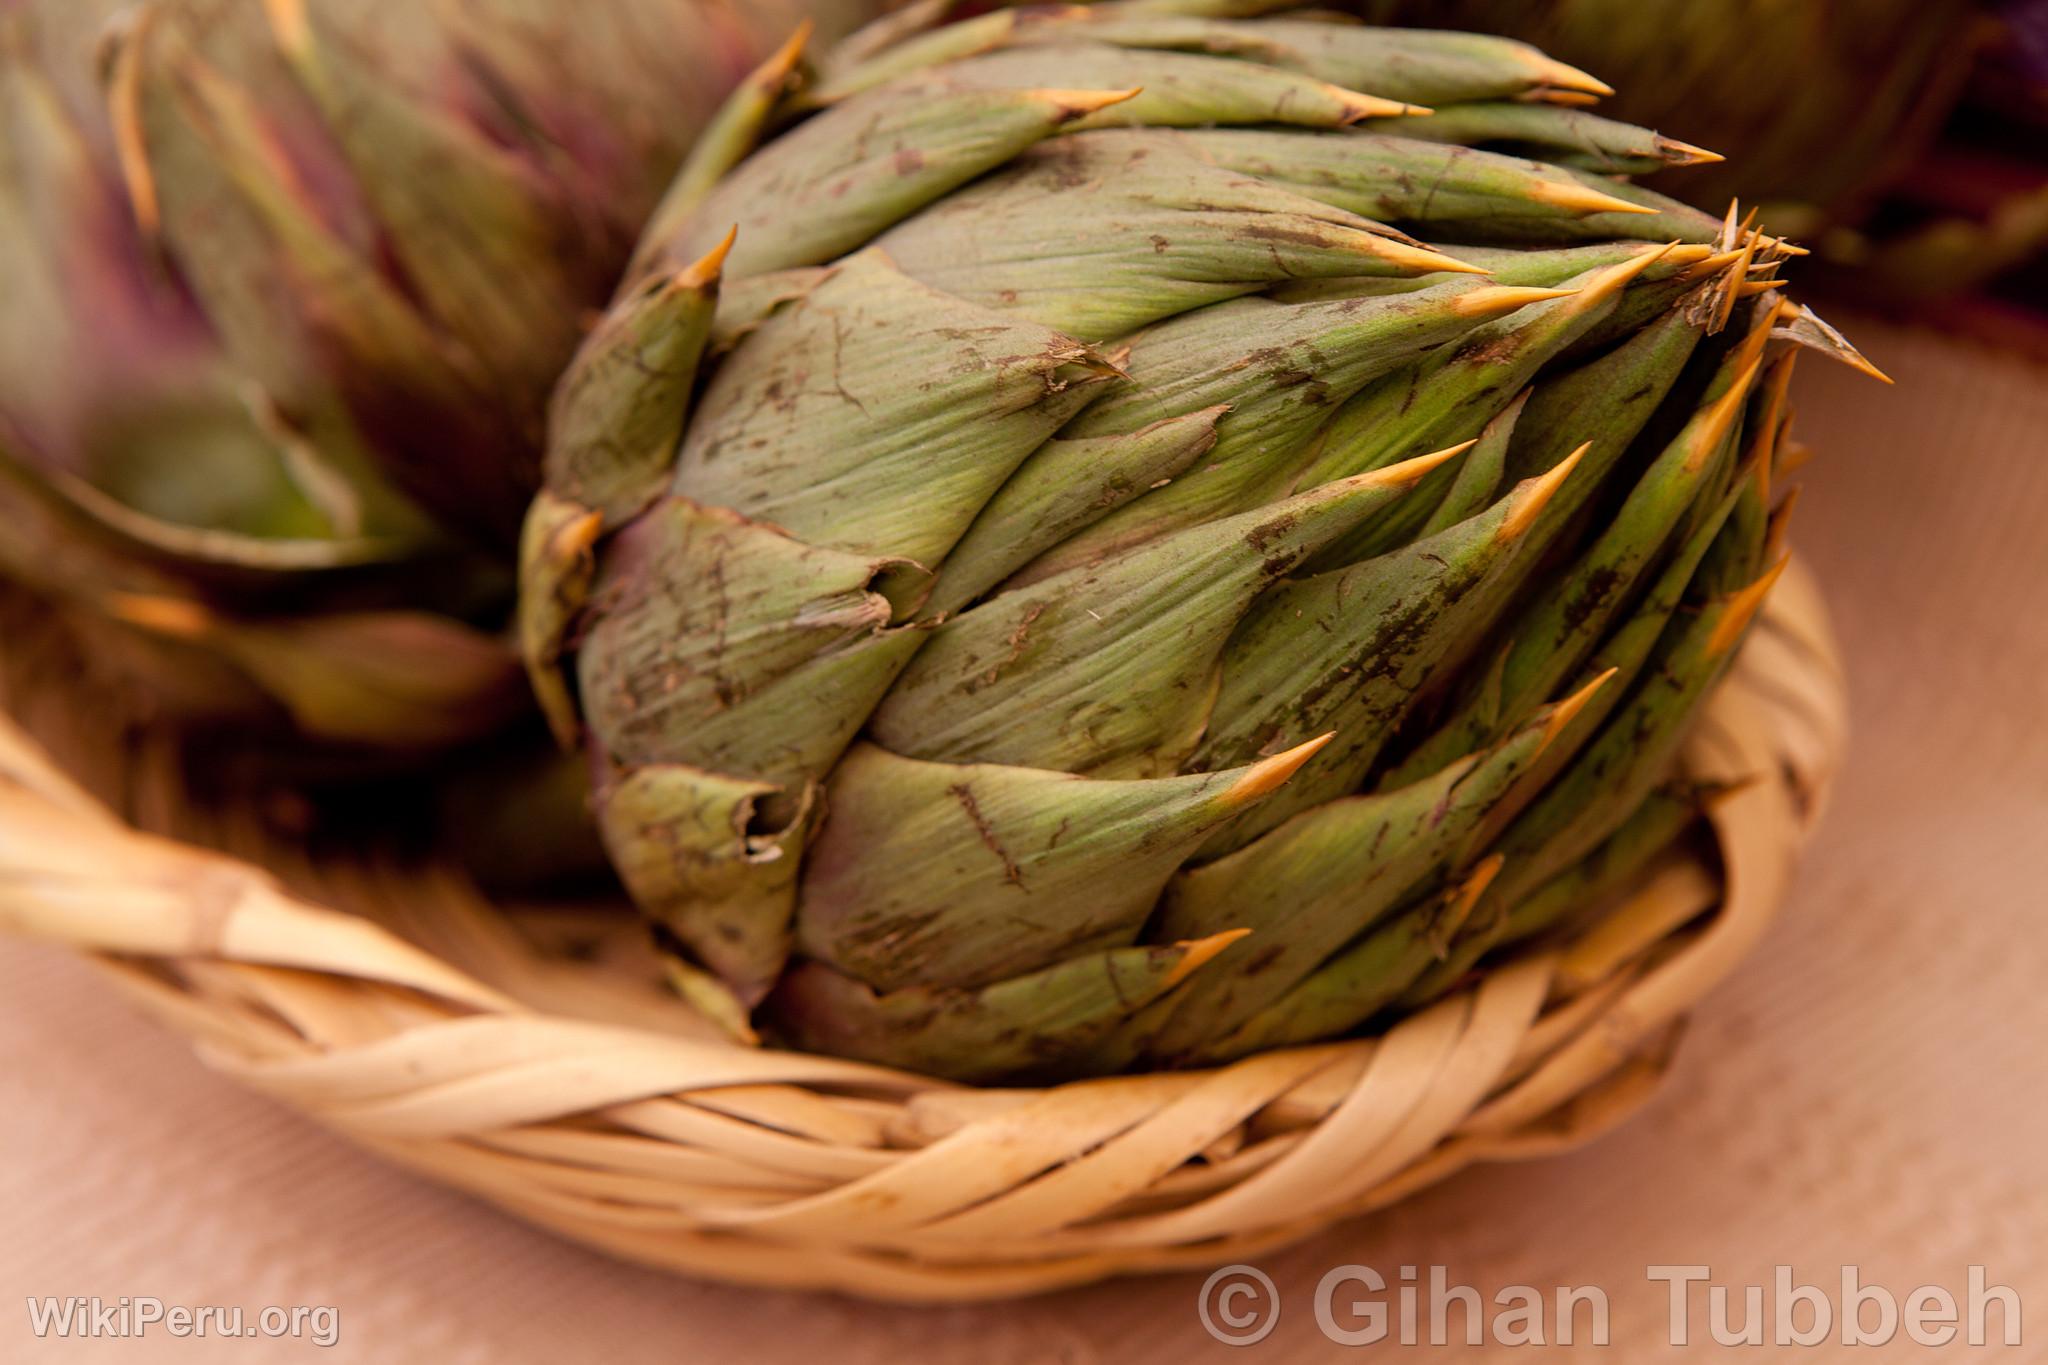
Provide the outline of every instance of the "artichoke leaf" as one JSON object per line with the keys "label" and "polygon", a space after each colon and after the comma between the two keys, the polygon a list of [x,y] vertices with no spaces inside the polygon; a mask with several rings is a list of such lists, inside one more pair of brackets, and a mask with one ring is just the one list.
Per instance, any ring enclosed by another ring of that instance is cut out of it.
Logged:
{"label": "artichoke leaf", "polygon": [[544,467],[546,486],[553,494],[600,511],[611,530],[659,496],[674,463],[693,392],[718,307],[721,269],[734,240],[730,238],[703,259],[672,275],[653,280],[630,292],[601,319],[555,388]]}
{"label": "artichoke leaf", "polygon": [[1355,215],[1213,164],[1167,133],[1110,131],[1053,139],[1029,150],[1009,166],[912,217],[876,241],[909,273],[943,291],[1089,339],[1120,338],[1154,322],[1289,280],[1480,271]]}
{"label": "artichoke leaf", "polygon": [[821,548],[939,563],[1012,472],[1084,405],[1116,370],[1099,352],[1051,329],[984,309],[913,282],[877,251],[851,259],[811,292],[764,323],[718,368],[690,422],[672,480],[673,492],[777,525]]}
{"label": "artichoke leaf", "polygon": [[790,813],[777,820],[766,811],[771,798],[786,794],[777,786],[674,764],[651,764],[607,776],[595,788],[595,809],[605,847],[635,903],[732,994],[743,1014],[764,998],[787,961],[803,845],[815,820],[817,803],[808,790],[797,794]]}
{"label": "artichoke leaf", "polygon": [[868,244],[879,234],[1068,125],[1126,97],[1129,81],[1089,91],[1084,77],[1043,82],[1001,83],[1001,88],[956,83],[880,89],[835,106],[773,141],[734,169],[689,214],[672,241],[644,253],[646,269],[666,260],[678,264],[704,256],[737,224],[740,236],[727,268],[733,278],[825,265]]}
{"label": "artichoke leaf", "polygon": [[891,624],[922,596],[927,573],[906,560],[858,556],[814,547],[732,512],[669,496],[608,541],[590,596],[593,617],[577,654],[577,676],[586,723],[610,760],[629,766],[670,762],[788,787],[823,775],[918,645],[923,632]]}
{"label": "artichoke leaf", "polygon": [[[1353,526],[1398,504],[1429,472],[1462,452],[1451,450],[1324,487],[1271,506],[1176,533],[1090,567],[1086,565],[998,596],[941,625],[871,720],[876,740],[897,752],[931,760],[1012,764],[1108,777],[1156,776],[1177,770],[1205,726],[1225,645],[1260,593]],[[1231,767],[1264,756],[1247,751]]]}
{"label": "artichoke leaf", "polygon": [[1487,818],[1608,680],[1604,677],[1545,711],[1501,743],[1398,790],[1340,799],[1306,812],[1225,858],[1183,871],[1169,886],[1157,923],[1162,937],[1199,937],[1220,922],[1252,929],[1252,938],[1226,954],[1187,991],[1151,1046],[1164,1057],[1191,1054],[1206,1040],[1227,1034],[1297,986],[1334,954],[1435,884],[1464,860]]}
{"label": "artichoke leaf", "polygon": [[[1022,89],[1051,86],[1136,91],[1129,97],[1081,117],[1071,125],[1076,130],[1112,127],[1198,127],[1279,123],[1300,127],[1332,129],[1348,126],[1365,118],[1399,116],[1415,110],[1404,102],[1358,93],[1301,73],[1227,58],[1162,51],[1122,50],[1104,44],[1069,42],[1013,47],[954,63],[933,79],[977,88]],[[921,87],[906,82],[898,90],[916,90]]]}
{"label": "artichoke leaf", "polygon": [[1558,165],[1609,176],[1646,175],[1666,168],[1708,164],[1724,160],[1717,154],[1652,131],[1583,110],[1549,104],[1514,101],[1474,101],[1437,109],[1432,115],[1363,124],[1362,130],[1400,137],[1474,147],[1508,149]]}
{"label": "artichoke leaf", "polygon": [[1782,563],[1751,584],[1676,613],[1633,694],[1607,718],[1597,734],[1565,771],[1509,827],[1498,844],[1511,863],[1485,913],[1476,917],[1447,954],[1401,994],[1402,1004],[1419,1006],[1450,990],[1489,952],[1507,941],[1516,924],[1511,908],[1624,829],[1670,772],[1690,724],[1723,676],[1782,568]]}
{"label": "artichoke leaf", "polygon": [[1297,1044],[1349,1032],[1397,1002],[1416,979],[1446,964],[1449,945],[1476,914],[1483,913],[1488,890],[1504,864],[1497,856],[1482,862],[1460,883],[1393,918],[1329,960],[1287,993],[1226,1034],[1197,1048],[1186,1060],[1212,1065],[1258,1051]]}
{"label": "artichoke leaf", "polygon": [[1485,321],[1562,295],[1559,289],[1497,286],[1455,276],[1447,283],[1406,295],[1286,305],[1254,297],[1220,304],[1158,326],[1137,337],[1124,364],[1130,380],[1118,384],[1062,432],[1063,437],[1085,438],[1134,431],[1154,422],[1217,405],[1229,405],[1208,459],[1165,487],[1131,501],[1026,568],[1020,581],[1034,581],[1176,531],[1244,512],[1285,493],[1331,413],[1374,380]]}
{"label": "artichoke leaf", "polygon": [[822,964],[798,961],[783,978],[767,1007],[776,1028],[797,1046],[972,1082],[1061,1078],[1125,1020],[1171,992],[1242,934],[1232,933],[1201,941],[1113,949],[1065,961],[1052,967],[976,989],[914,987],[883,994]]}
{"label": "artichoke leaf", "polygon": [[1373,560],[1282,583],[1264,595],[1229,642],[1210,727],[1193,761],[1198,768],[1229,765],[1288,744],[1290,733],[1336,731],[1339,739],[1314,759],[1290,788],[1231,827],[1226,847],[1212,842],[1211,854],[1240,846],[1305,809],[1352,792],[1365,780],[1418,693],[1447,661],[1462,658],[1476,646],[1496,614],[1495,596],[1503,579],[1509,582],[1549,504],[1571,477],[1581,452],[1538,478],[1524,481],[1479,516]]}
{"label": "artichoke leaf", "polygon": [[1358,132],[1331,138],[1307,138],[1276,131],[1228,128],[1188,131],[1177,136],[1216,164],[1336,208],[1433,237],[1456,234],[1461,225],[1491,223],[1502,217],[1555,219],[1567,225],[1590,215],[1646,214],[1645,207],[1588,184],[1556,166],[1466,147],[1414,140],[1401,136],[1406,119],[1388,120],[1389,134]]}
{"label": "artichoke leaf", "polygon": [[944,563],[925,610],[932,614],[955,612],[1040,555],[1137,497],[1177,477],[1216,447],[1218,423],[1230,409],[1220,405],[1179,417],[1167,418],[1131,433],[1092,437],[1055,438],[1030,456],[983,510]]}
{"label": "artichoke leaf", "polygon": [[886,992],[917,985],[984,986],[1091,951],[1134,944],[1169,877],[1210,831],[1279,788],[1328,738],[1232,772],[1134,781],[1097,780],[1037,769],[921,762],[872,745],[858,745],[837,767],[826,791],[829,816],[804,861],[798,936],[800,952]]}

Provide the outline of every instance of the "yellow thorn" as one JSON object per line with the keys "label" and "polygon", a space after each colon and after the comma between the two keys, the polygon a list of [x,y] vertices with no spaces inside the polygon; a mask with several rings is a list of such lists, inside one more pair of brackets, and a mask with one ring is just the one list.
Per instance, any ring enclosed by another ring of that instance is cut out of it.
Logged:
{"label": "yellow thorn", "polygon": [[1433,113],[1432,108],[1363,94],[1334,85],[1326,85],[1324,89],[1326,94],[1345,108],[1346,116],[1343,121],[1347,125],[1374,118],[1426,116]]}
{"label": "yellow thorn", "polygon": [[1199,940],[1183,941],[1173,945],[1184,950],[1184,957],[1169,973],[1162,985],[1162,990],[1171,990],[1233,944],[1251,934],[1252,930],[1247,927],[1222,932]]}
{"label": "yellow thorn", "polygon": [[1663,258],[1674,265],[1689,267],[1701,266],[1714,258],[1714,248],[1708,244],[1690,243],[1681,243],[1665,247],[1662,252]]}
{"label": "yellow thorn", "polygon": [[1654,214],[1659,210],[1636,204],[1575,181],[1540,182],[1526,189],[1527,197],[1536,202],[1582,214],[1607,213],[1640,214]]}
{"label": "yellow thorn", "polygon": [[1740,211],[1739,199],[1732,199],[1724,219],[1720,243],[1723,250],[1733,250],[1737,245],[1737,222]]}
{"label": "yellow thorn", "polygon": [[1749,331],[1731,353],[1731,359],[1746,367],[1762,356],[1771,338],[1777,315],[1776,310],[1759,317]]}
{"label": "yellow thorn", "polygon": [[1461,317],[1489,317],[1511,312],[1533,303],[1575,295],[1579,290],[1514,286],[1485,286],[1467,292],[1450,301],[1450,311]]}
{"label": "yellow thorn", "polygon": [[1764,403],[1757,425],[1757,447],[1776,443],[1781,436],[1780,427],[1788,403],[1789,387],[1799,351],[1787,350],[1770,362],[1765,374],[1763,386]]}
{"label": "yellow thorn", "polygon": [[1753,238],[1744,244],[1738,264],[1734,267],[1729,285],[1722,292],[1721,304],[1714,325],[1708,330],[1718,333],[1731,319],[1738,292],[1737,282],[1745,278],[1749,264],[1753,257]]}
{"label": "yellow thorn", "polygon": [[1592,107],[1599,102],[1599,97],[1589,92],[1565,90],[1547,87],[1523,92],[1515,97],[1518,102],[1529,103],[1545,103],[1561,107],[1576,108]]}
{"label": "yellow thorn", "polygon": [[1620,672],[1619,668],[1610,668],[1597,676],[1577,692],[1555,704],[1545,725],[1542,743],[1546,748],[1555,741],[1593,699],[1596,694]]}
{"label": "yellow thorn", "polygon": [[663,955],[661,961],[670,986],[686,1002],[735,1041],[750,1046],[757,1046],[761,1039],[751,1025],[746,1005],[723,980],[674,956]]}
{"label": "yellow thorn", "polygon": [[1412,486],[1435,469],[1466,452],[1479,443],[1476,438],[1451,447],[1419,456],[1355,477],[1358,486]]}
{"label": "yellow thorn", "polygon": [[1754,471],[1749,476],[1755,480],[1759,500],[1768,507],[1772,491],[1775,445],[1771,439],[1759,432],[1738,468],[1738,479],[1743,477],[1742,470]]}
{"label": "yellow thorn", "polygon": [[1782,558],[1754,583],[1736,593],[1728,600],[1724,615],[1711,636],[1707,646],[1708,654],[1722,654],[1739,642],[1789,563],[1789,558]]}
{"label": "yellow thorn", "polygon": [[1504,520],[1496,538],[1503,541],[1515,540],[1527,532],[1545,507],[1550,502],[1594,443],[1587,441],[1545,473],[1525,481],[1514,496],[1515,500]]}
{"label": "yellow thorn", "polygon": [[[1895,384],[1894,380],[1878,368],[1843,338],[1835,333],[1834,338],[1839,344],[1826,348],[1825,354],[1857,371],[1888,385]],[[1805,317],[1811,319],[1826,333],[1834,333],[1811,309],[1791,304],[1788,299],[1773,317],[1789,316],[1794,318]]]}
{"label": "yellow thorn", "polygon": [[1711,248],[1703,248],[1711,253],[1697,261],[1682,277],[1689,282],[1696,279],[1704,279],[1722,272],[1742,259],[1745,253],[1740,250],[1715,251]]}
{"label": "yellow thorn", "polygon": [[604,531],[604,516],[601,510],[588,510],[561,525],[550,539],[547,548],[550,558],[559,566],[573,565],[587,557]]}
{"label": "yellow thorn", "polygon": [[1752,385],[1762,367],[1762,356],[1758,355],[1749,359],[1729,390],[1697,419],[1701,422],[1696,438],[1696,443],[1688,458],[1686,468],[1697,471],[1721,447],[1744,408]]}
{"label": "yellow thorn", "polygon": [[815,31],[813,20],[806,19],[799,23],[785,43],[756,70],[750,82],[759,89],[777,89],[787,82],[801,61]]}
{"label": "yellow thorn", "polygon": [[1772,459],[1784,434],[1786,418],[1786,392],[1792,380],[1792,362],[1799,359],[1797,350],[1789,350],[1775,359],[1763,373],[1763,411],[1757,414],[1755,436],[1751,436],[1745,462],[1757,470],[1757,494],[1767,506],[1772,499]]}
{"label": "yellow thorn", "polygon": [[1672,166],[1690,166],[1720,163],[1726,159],[1723,155],[1689,143],[1658,135],[1654,139],[1658,150]]}
{"label": "yellow thorn", "polygon": [[1579,93],[1599,97],[1607,97],[1616,94],[1614,88],[1579,68],[1567,64],[1534,49],[1529,49],[1525,55],[1526,64],[1531,68],[1540,84],[1558,91]]}
{"label": "yellow thorn", "polygon": [[1414,246],[1372,233],[1362,233],[1361,250],[1391,264],[1422,273],[1449,272],[1486,275],[1492,273],[1488,269],[1428,248]]}
{"label": "yellow thorn", "polygon": [[[1772,337],[1775,322],[1782,309],[1774,309],[1757,317],[1744,337],[1731,351],[1725,363],[1747,371],[1762,357]],[[1749,377],[1745,372],[1744,379]]]}
{"label": "yellow thorn", "polygon": [[1142,86],[1122,90],[1108,91],[1066,89],[1044,89],[1034,92],[1037,97],[1052,105],[1060,115],[1060,122],[1069,122],[1090,116],[1102,110],[1135,98],[1142,93]]}
{"label": "yellow thorn", "polygon": [[1678,244],[1674,242],[1663,245],[1653,251],[1646,251],[1600,271],[1578,291],[1578,297],[1572,306],[1575,311],[1582,312],[1616,296],[1638,277],[1660,261]]}
{"label": "yellow thorn", "polygon": [[696,262],[684,268],[672,278],[676,288],[687,290],[702,290],[719,282],[725,262],[737,241],[739,229],[736,224],[729,231],[725,238]]}
{"label": "yellow thorn", "polygon": [[183,639],[202,639],[211,633],[217,624],[214,614],[200,603],[186,599],[127,593],[111,593],[102,600],[103,609],[115,619],[151,632]]}
{"label": "yellow thorn", "polygon": [[1276,791],[1287,782],[1315,755],[1335,738],[1334,731],[1252,765],[1221,797],[1225,805],[1247,805]]}
{"label": "yellow thorn", "polygon": [[1505,864],[1505,855],[1496,853],[1479,863],[1454,893],[1441,920],[1436,927],[1436,932],[1445,937],[1455,934],[1466,922],[1482,896],[1498,876]]}

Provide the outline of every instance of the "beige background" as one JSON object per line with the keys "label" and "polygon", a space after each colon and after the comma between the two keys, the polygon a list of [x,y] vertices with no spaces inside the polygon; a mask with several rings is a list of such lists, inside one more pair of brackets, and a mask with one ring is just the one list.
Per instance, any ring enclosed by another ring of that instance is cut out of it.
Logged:
{"label": "beige background", "polygon": [[[1601,1286],[1611,1299],[1616,1349],[1578,1355],[1648,1363],[1682,1356],[1666,1344],[1664,1287],[1644,1275],[1652,1263],[1710,1264],[1720,1284],[1767,1284],[1781,1262],[1815,1285],[1834,1285],[1845,1263],[1900,1294],[1929,1282],[1963,1293],[1973,1263],[2026,1300],[2028,1347],[2000,1360],[2048,1359],[2048,690],[2048,370],[1866,323],[1853,330],[1901,385],[1889,391],[1810,359],[1801,377],[1802,435],[1821,450],[1795,536],[1831,588],[1853,671],[1857,740],[1852,762],[1788,913],[1749,968],[1702,1009],[1670,1088],[1646,1114],[1593,1150],[1536,1165],[1474,1172],[1389,1213],[1263,1260],[1285,1304],[1278,1330],[1257,1349],[1230,1354],[1208,1342],[1195,1315],[1198,1275],[1125,1282],[1012,1306],[908,1311],[815,1297],[706,1287],[607,1262],[400,1173],[211,1075],[176,1041],[135,1017],[82,965],[48,949],[0,942],[0,1360],[495,1362],[787,1361],[1162,1362],[1208,1357],[1284,1361],[1329,1358],[1309,1306],[1316,1281],[1333,1265],[1437,1265],[1488,1295],[1511,1284]],[[332,1352],[293,1342],[37,1342],[29,1335],[26,1296],[151,1294],[169,1303],[337,1306],[342,1343]],[[1946,1353],[1902,1343],[1853,1358],[1932,1360]],[[1423,1356],[1470,1361],[1528,1357],[1456,1347]]]}

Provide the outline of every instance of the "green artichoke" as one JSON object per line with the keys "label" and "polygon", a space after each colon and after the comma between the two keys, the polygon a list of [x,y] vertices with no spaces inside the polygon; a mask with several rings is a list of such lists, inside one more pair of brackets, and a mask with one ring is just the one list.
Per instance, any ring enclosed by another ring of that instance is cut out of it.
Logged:
{"label": "green artichoke", "polygon": [[1859,358],[1776,285],[1792,246],[1580,167],[1471,149],[1455,129],[1510,116],[1640,167],[1701,160],[1698,149],[1569,108],[1602,84],[1515,41],[1344,25],[1258,0],[1130,0],[938,22],[947,5],[912,6],[806,73],[792,48],[741,88],[680,175],[637,250],[637,268],[555,392],[545,479],[523,535],[520,635],[536,687],[561,736],[585,749],[606,847],[693,1000],[734,1032],[979,1081],[1208,1063],[1343,1033],[1452,989],[1493,952],[1550,931],[1694,831],[1702,795],[1676,778],[1673,755],[1742,641],[1780,564],[1784,526],[1770,490],[1789,462],[1785,389],[1795,343]]}
{"label": "green artichoke", "polygon": [[229,717],[278,712],[315,739],[397,748],[462,741],[530,709],[516,656],[502,636],[514,584],[510,548],[537,479],[547,393],[625,265],[636,231],[716,103],[808,8],[842,26],[865,6],[610,0],[579,6],[571,28],[548,2],[236,0],[32,0],[0,7],[0,289],[0,572],[95,618],[120,622],[148,685],[178,710]]}

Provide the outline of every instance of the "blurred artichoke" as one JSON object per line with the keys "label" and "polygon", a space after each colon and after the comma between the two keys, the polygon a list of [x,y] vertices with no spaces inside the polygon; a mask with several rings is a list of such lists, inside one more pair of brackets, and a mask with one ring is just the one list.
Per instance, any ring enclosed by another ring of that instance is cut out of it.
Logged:
{"label": "blurred artichoke", "polygon": [[1707,171],[1658,184],[1690,202],[1717,208],[1736,196],[1758,204],[1778,230],[1807,237],[1868,212],[1874,194],[1924,149],[1955,102],[1983,40],[1984,0],[1571,0],[1344,0],[1340,7],[1374,22],[1497,33],[1530,42],[1559,57],[1605,72],[1619,87],[1612,113],[1650,127],[1677,127],[1731,159]]}
{"label": "blurred artichoke", "polygon": [[530,705],[501,629],[511,594],[510,543],[535,484],[546,394],[620,272],[637,228],[716,102],[809,9],[832,21],[864,6],[609,0],[576,6],[573,25],[551,1],[160,0],[127,8],[105,0],[9,0],[0,10],[0,296],[0,571],[91,616],[120,621],[154,695],[180,710],[229,717],[280,711],[312,738],[387,748],[454,742],[486,731]]}
{"label": "blurred artichoke", "polygon": [[[1674,780],[1673,757],[1768,591],[1783,551],[1771,487],[1788,462],[1785,340],[1857,357],[1775,283],[1792,247],[1578,165],[1640,169],[1706,160],[1700,149],[1577,110],[1601,83],[1518,42],[1341,25],[1261,0],[1131,0],[999,13],[922,29],[949,8],[926,4],[857,37],[806,83],[793,49],[742,87],[657,211],[629,282],[556,391],[545,479],[523,539],[521,634],[536,686],[562,736],[585,747],[610,856],[671,952],[681,988],[733,1031],[974,1080],[1212,1062],[1341,1033],[1450,989],[1493,948],[1545,932],[1692,828],[1700,795]],[[1470,149],[1510,125],[1527,148],[1575,150],[1548,163]]]}
{"label": "blurred artichoke", "polygon": [[[1994,340],[2041,348],[2043,304],[2039,263],[2048,239],[2048,9],[2035,0],[1733,0],[1546,0],[1345,0],[1344,9],[1377,22],[1465,28],[1513,36],[1609,74],[1621,87],[1614,113],[1652,127],[1680,126],[1730,159],[1697,175],[1657,177],[1648,182],[1706,208],[1719,208],[1735,196],[1757,204],[1774,228],[1812,241],[1817,251],[1815,283],[1859,306],[1955,323]],[[1513,136],[1486,145],[1515,151]]]}

